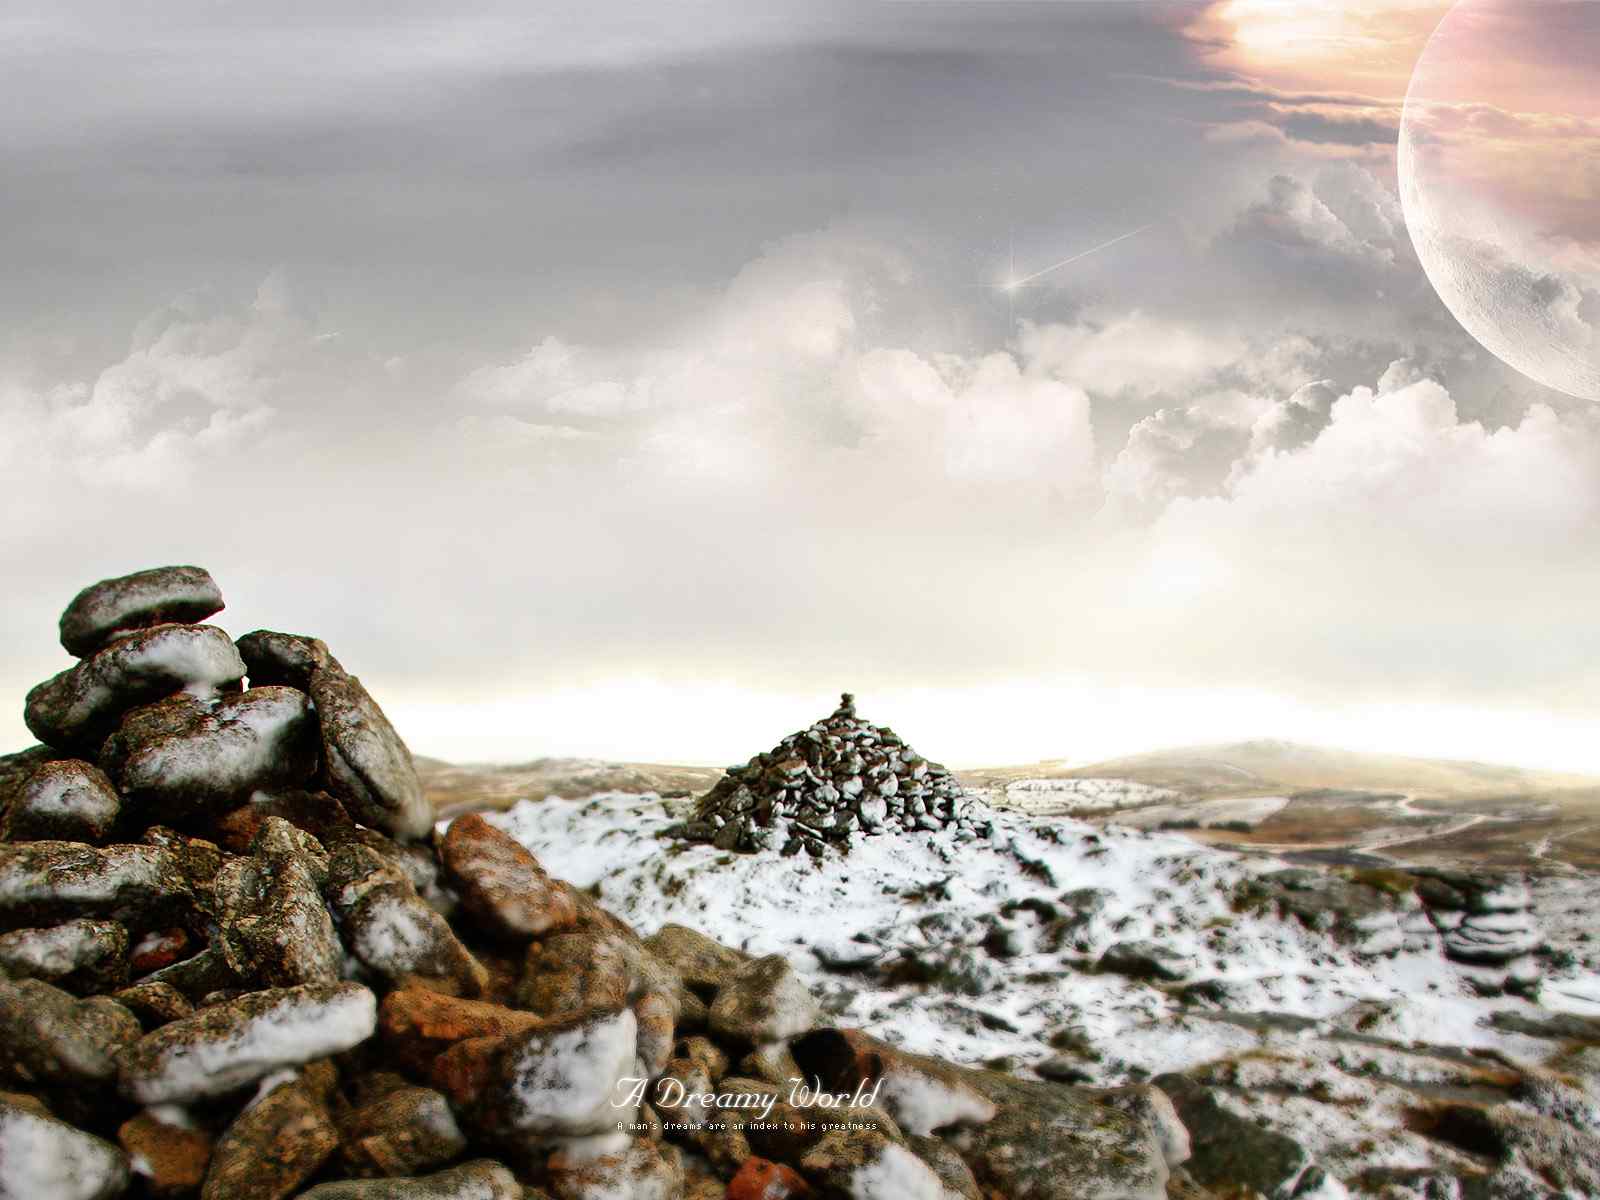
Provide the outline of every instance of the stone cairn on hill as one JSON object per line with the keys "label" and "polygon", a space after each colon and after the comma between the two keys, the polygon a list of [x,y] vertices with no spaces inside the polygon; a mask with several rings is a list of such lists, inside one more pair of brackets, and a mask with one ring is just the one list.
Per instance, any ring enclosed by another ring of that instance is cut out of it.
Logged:
{"label": "stone cairn on hill", "polygon": [[[642,938],[477,813],[437,830],[407,749],[370,695],[315,638],[260,630],[234,641],[207,620],[224,606],[212,577],[195,567],[168,567],[90,586],[62,616],[61,644],[80,661],[30,692],[24,714],[42,745],[0,759],[0,1200],[780,1200],[978,1200],[985,1197],[1162,1199],[1186,1179],[1187,1136],[1165,1094],[1150,1086],[1096,1091],[949,1065],[828,1024],[811,993],[782,956],[756,958],[677,925]],[[898,828],[962,821],[949,778],[846,710],[808,739],[791,779],[842,755],[859,787],[838,801]]]}
{"label": "stone cairn on hill", "polygon": [[970,837],[987,836],[992,828],[982,815],[983,808],[943,766],[924,759],[887,726],[875,726],[857,716],[853,696],[845,692],[837,709],[827,718],[784,738],[777,746],[728,771],[698,803],[695,816],[683,829],[685,836],[732,851],[824,854],[830,846],[846,851],[855,839],[868,834],[953,829]]}

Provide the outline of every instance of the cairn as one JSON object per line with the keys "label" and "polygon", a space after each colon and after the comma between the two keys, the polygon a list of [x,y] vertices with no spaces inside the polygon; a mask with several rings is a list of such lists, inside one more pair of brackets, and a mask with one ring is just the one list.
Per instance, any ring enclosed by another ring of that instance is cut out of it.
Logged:
{"label": "cairn", "polygon": [[698,803],[694,819],[684,827],[684,835],[733,852],[794,854],[803,850],[818,858],[831,846],[844,852],[860,836],[955,829],[959,835],[986,836],[991,828],[981,815],[982,803],[969,795],[947,768],[923,758],[888,727],[873,725],[857,716],[853,694],[843,693],[839,707],[827,718],[784,738],[774,748],[730,769]]}
{"label": "cairn", "polygon": [[[1019,1194],[1054,1200],[1091,1193],[1161,1200],[1171,1162],[1151,1130],[1176,1121],[1158,1092],[1135,1113],[1071,1088],[950,1066],[829,1026],[815,997],[782,956],[757,958],[672,924],[643,939],[479,814],[464,815],[438,833],[407,749],[366,689],[314,638],[261,630],[234,641],[208,620],[224,607],[212,577],[196,567],[166,567],[85,588],[61,620],[62,644],[80,661],[28,694],[25,721],[43,744],[0,759],[0,1196],[42,1200],[606,1200],[848,1196],[860,1200]],[[959,787],[888,732],[857,722],[848,701],[838,714],[759,760],[774,772],[763,830],[788,820],[798,836],[824,838],[823,807],[879,830],[960,824]],[[793,1087],[802,1078],[876,1103],[853,1108]]]}

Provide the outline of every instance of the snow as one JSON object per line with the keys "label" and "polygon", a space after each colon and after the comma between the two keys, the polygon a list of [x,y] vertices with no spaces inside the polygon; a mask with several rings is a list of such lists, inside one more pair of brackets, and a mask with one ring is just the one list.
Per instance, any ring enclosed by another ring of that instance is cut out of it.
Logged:
{"label": "snow", "polygon": [[1113,778],[1082,778],[1060,779],[1039,778],[1013,781],[1005,786],[1005,799],[1008,805],[1036,815],[1056,815],[1104,811],[1177,801],[1179,793],[1130,780]]}
{"label": "snow", "polygon": [[[1497,1048],[1507,1036],[1485,1024],[1490,1012],[1522,1002],[1476,995],[1470,972],[1445,959],[1437,936],[1403,936],[1419,913],[1372,931],[1366,953],[1276,915],[1233,911],[1232,894],[1238,882],[1285,866],[1280,860],[1205,847],[1175,835],[995,811],[993,839],[962,843],[945,831],[857,839],[849,856],[823,860],[734,854],[659,838],[679,815],[654,796],[609,792],[585,799],[525,802],[490,818],[529,848],[551,873],[598,892],[600,902],[645,934],[677,922],[755,955],[786,955],[840,1023],[860,1027],[913,1051],[969,1063],[1009,1054],[1028,1064],[1048,1057],[1049,1034],[1073,1025],[1103,1056],[1086,1067],[1107,1084],[1189,1066],[1290,1035],[1253,1030],[1204,1017],[1151,984],[1086,969],[1118,941],[1155,940],[1188,962],[1190,978],[1221,984],[1230,1010],[1329,1019],[1361,1002],[1380,1002],[1382,1036],[1466,1047]],[[1065,911],[1062,894],[1102,888],[1104,906],[1086,905],[1059,951],[1044,944],[1042,922],[1021,911],[1009,920],[1022,952],[996,963],[980,945],[989,921],[1010,904],[1046,901]],[[987,965],[993,979],[974,994],[824,969],[822,960],[890,961],[902,955],[931,963]],[[1579,962],[1552,975],[1551,982],[1579,1012],[1600,1001],[1600,979],[1593,964]],[[1582,936],[1582,907],[1574,904],[1562,941]]]}
{"label": "snow", "polygon": [[64,1123],[7,1102],[0,1102],[0,1196],[46,1200],[106,1200],[121,1193],[128,1182],[127,1158],[114,1146]]}
{"label": "snow", "polygon": [[294,760],[294,743],[303,736],[311,717],[307,696],[289,687],[257,688],[219,702],[181,735],[166,737],[135,753],[123,767],[122,784],[128,792],[154,791],[178,794],[250,793],[281,769],[282,762]]}
{"label": "snow", "polygon": [[928,1165],[905,1147],[889,1141],[877,1157],[857,1168],[850,1178],[850,1192],[853,1200],[945,1200],[946,1192],[944,1186]]}
{"label": "snow", "polygon": [[636,1059],[637,1025],[631,1009],[624,1009],[617,1014],[588,1020],[576,1026],[531,1036],[510,1058],[506,1066],[509,1082],[505,1108],[507,1121],[514,1130],[540,1135],[581,1136],[598,1133],[616,1125],[628,1104],[617,1102],[618,1082],[624,1082]]}
{"label": "snow", "polygon": [[304,1063],[352,1048],[375,1033],[377,1017],[376,997],[366,987],[343,983],[335,988],[289,988],[273,993],[254,993],[250,999],[272,995],[270,1002],[250,1014],[237,1016],[232,1027],[218,1033],[219,1006],[162,1027],[134,1048],[143,1052],[152,1038],[159,1039],[151,1070],[127,1073],[124,1086],[140,1104],[182,1103],[222,1094],[261,1079],[284,1067]]}
{"label": "snow", "polygon": [[880,1093],[881,1098],[898,1124],[908,1133],[920,1136],[931,1135],[935,1130],[959,1123],[983,1123],[993,1118],[996,1112],[994,1104],[974,1091],[938,1080],[908,1064],[897,1064],[884,1072]]}
{"label": "snow", "polygon": [[48,980],[64,976],[93,961],[95,950],[102,944],[107,930],[114,927],[105,922],[77,919],[49,928],[20,930],[0,936],[0,967],[9,967],[19,972]]}

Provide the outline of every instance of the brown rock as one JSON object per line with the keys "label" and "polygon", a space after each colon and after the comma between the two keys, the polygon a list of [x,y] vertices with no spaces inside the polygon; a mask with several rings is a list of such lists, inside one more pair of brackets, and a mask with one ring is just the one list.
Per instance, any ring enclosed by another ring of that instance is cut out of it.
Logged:
{"label": "brown rock", "polygon": [[821,1010],[809,990],[782,955],[770,955],[749,962],[732,972],[718,991],[710,1009],[710,1026],[714,1034],[758,1045],[784,1040],[804,1032],[816,1025]]}
{"label": "brown rock", "polygon": [[308,692],[312,676],[318,668],[339,667],[323,641],[313,637],[262,630],[258,630],[239,637],[235,644],[245,665],[251,686],[287,685]]}
{"label": "brown rock", "polygon": [[726,1200],[801,1200],[812,1195],[812,1190],[802,1177],[790,1167],[758,1157],[750,1157],[729,1182],[726,1192]]}
{"label": "brown rock", "polygon": [[184,996],[169,984],[154,982],[141,982],[114,993],[112,998],[134,1013],[146,1031],[193,1014],[193,1007]]}
{"label": "brown rock", "polygon": [[599,1156],[570,1149],[558,1150],[548,1161],[549,1189],[555,1200],[605,1200],[609,1198],[638,1196],[669,1197],[681,1195],[683,1187],[683,1164],[676,1148],[646,1139],[634,1139],[620,1152]]}
{"label": "brown rock", "polygon": [[322,1081],[302,1071],[245,1108],[218,1140],[201,1194],[201,1200],[280,1200],[295,1193],[339,1145],[339,1135],[326,1106]]}
{"label": "brown rock", "polygon": [[212,1139],[204,1130],[165,1122],[147,1111],[123,1123],[118,1130],[118,1142],[137,1164],[147,1190],[154,1197],[179,1197],[191,1195],[199,1189],[205,1177],[212,1151]]}
{"label": "brown rock", "polygon": [[360,1176],[400,1176],[413,1175],[439,1168],[461,1155],[467,1144],[444,1094],[430,1089],[406,1086],[390,1092],[344,1113],[337,1121],[343,1141],[343,1158],[352,1175]]}
{"label": "brown rock", "polygon": [[439,848],[440,862],[460,894],[462,906],[492,934],[509,939],[525,940],[573,925],[578,917],[570,892],[557,886],[529,851],[475,812],[453,820]]}
{"label": "brown rock", "polygon": [[379,1025],[385,1044],[401,1065],[413,1070],[424,1070],[438,1056],[457,1043],[468,1039],[501,1038],[543,1026],[545,1020],[532,1013],[487,1002],[443,995],[429,989],[411,987],[390,992],[380,1004]]}
{"label": "brown rock", "polygon": [[353,823],[340,802],[326,792],[289,789],[261,794],[226,813],[214,823],[215,834],[224,849],[237,854],[253,853],[255,840],[268,817],[279,817],[326,844],[335,837],[354,830]]}
{"label": "brown rock", "polygon": [[424,795],[409,751],[382,711],[357,678],[331,665],[314,670],[309,689],[320,722],[327,790],[338,796],[359,820],[405,841],[425,837],[432,827],[433,808]]}
{"label": "brown rock", "polygon": [[301,1194],[298,1200],[526,1200],[527,1194],[512,1172],[501,1164],[487,1160],[476,1161],[425,1176],[402,1179],[336,1181],[320,1184]]}

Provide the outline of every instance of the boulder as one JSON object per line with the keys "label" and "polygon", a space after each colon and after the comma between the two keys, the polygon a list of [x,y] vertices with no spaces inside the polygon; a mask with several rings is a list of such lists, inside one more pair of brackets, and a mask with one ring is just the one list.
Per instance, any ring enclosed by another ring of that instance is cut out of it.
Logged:
{"label": "boulder", "polygon": [[385,1044],[401,1065],[420,1072],[457,1042],[478,1038],[499,1039],[544,1027],[547,1022],[533,1013],[484,1001],[461,999],[414,986],[389,992],[380,1005],[379,1026]]}
{"label": "boulder", "polygon": [[212,1138],[206,1131],[178,1118],[166,1119],[167,1115],[145,1111],[123,1123],[118,1130],[118,1142],[133,1161],[148,1193],[153,1197],[167,1200],[194,1195],[204,1181],[212,1152]]}
{"label": "boulder", "polygon": [[126,982],[128,970],[128,933],[120,923],[105,920],[75,919],[50,928],[17,930],[0,936],[0,977],[39,979],[77,994],[112,991]]}
{"label": "boulder", "polygon": [[110,780],[97,768],[80,760],[57,760],[41,765],[17,789],[13,800],[0,822],[0,841],[52,840],[101,843],[111,834],[121,810],[121,800]]}
{"label": "boulder", "polygon": [[1188,975],[1191,965],[1186,958],[1158,942],[1145,940],[1119,942],[1112,945],[1102,955],[1098,964],[1099,970],[1123,975],[1136,979],[1168,981],[1180,981]]}
{"label": "boulder", "polygon": [[29,691],[23,712],[28,727],[41,742],[62,750],[95,752],[128,710],[183,691],[202,699],[238,689],[245,669],[234,646],[223,631],[212,626],[166,624],[133,633]]}
{"label": "boulder", "polygon": [[157,982],[141,982],[113,993],[111,998],[133,1012],[146,1031],[193,1014],[193,1005],[179,992],[169,984]]}
{"label": "boulder", "polygon": [[1193,1153],[1185,1165],[1188,1172],[1199,1184],[1226,1192],[1245,1189],[1274,1200],[1283,1200],[1295,1194],[1306,1174],[1318,1169],[1309,1152],[1299,1143],[1231,1111],[1220,1102],[1217,1090],[1200,1084],[1184,1075],[1159,1075],[1152,1083],[1170,1098],[1189,1136]]}
{"label": "boulder", "polygon": [[489,934],[511,940],[525,941],[577,923],[577,907],[570,892],[546,874],[534,856],[517,842],[478,814],[468,814],[454,819],[439,847],[439,858],[447,877],[460,896],[461,905]]}
{"label": "boulder", "polygon": [[357,678],[331,665],[314,670],[309,687],[320,725],[327,790],[342,800],[357,819],[404,840],[423,838],[430,831],[433,819],[432,805],[426,800],[409,751],[380,708]]}
{"label": "boulder", "polygon": [[0,1092],[0,1196],[25,1200],[109,1200],[122,1194],[129,1184],[129,1159],[119,1147],[59,1120],[28,1099]]}
{"label": "boulder", "polygon": [[79,999],[42,981],[27,979],[16,981],[0,980],[0,1079],[23,1085],[88,1086],[116,1078],[119,1053],[137,1041],[143,1031],[137,1019],[128,1009],[105,997]]}
{"label": "boulder", "polygon": [[713,1033],[755,1045],[761,1045],[784,1040],[804,1032],[816,1024],[821,1009],[808,988],[782,955],[770,955],[747,963],[729,975],[711,1003],[709,1021]]}
{"label": "boulder", "polygon": [[61,645],[71,654],[80,658],[89,656],[123,634],[165,623],[199,623],[225,608],[220,590],[208,572],[195,566],[167,566],[101,581],[81,590],[61,615],[59,627]]}
{"label": "boulder", "polygon": [[678,972],[685,985],[708,1002],[733,974],[752,960],[750,955],[723,945],[699,932],[678,924],[666,924],[644,941],[645,947],[660,960]]}
{"label": "boulder", "polygon": [[726,1192],[726,1200],[802,1200],[814,1194],[804,1178],[787,1165],[752,1156],[746,1160],[729,1183]]}
{"label": "boulder", "polygon": [[258,629],[237,639],[235,645],[245,665],[248,678],[252,687],[283,685],[309,692],[312,676],[319,669],[339,666],[322,640],[312,637]]}
{"label": "boulder", "polygon": [[506,1167],[488,1160],[479,1160],[430,1175],[403,1179],[337,1181],[320,1184],[302,1193],[297,1200],[526,1200],[523,1187]]}
{"label": "boulder", "polygon": [[206,703],[184,694],[131,710],[100,752],[100,765],[116,780],[127,803],[152,820],[180,823],[198,817],[219,815],[259,792],[298,787],[312,778],[319,762],[316,726],[307,695],[292,688],[264,686]]}
{"label": "boulder", "polygon": [[112,919],[138,931],[184,921],[194,910],[194,893],[179,857],[165,848],[145,845],[116,845],[100,848],[71,842],[39,841],[0,845],[0,928],[16,928],[84,917]]}
{"label": "boulder", "polygon": [[949,1191],[931,1167],[906,1146],[873,1129],[835,1128],[825,1133],[801,1158],[798,1165],[808,1180],[819,1185],[826,1195],[847,1197],[851,1200],[958,1200],[959,1193]]}
{"label": "boulder", "polygon": [[443,1166],[463,1154],[467,1144],[446,1097],[438,1091],[421,1087],[403,1086],[344,1112],[337,1121],[343,1144],[343,1160],[350,1173],[357,1176],[405,1176],[423,1173]]}
{"label": "boulder", "polygon": [[611,1131],[627,1112],[636,1055],[636,1022],[631,1009],[584,1014],[506,1039],[495,1055],[493,1076],[479,1106],[487,1127],[513,1139],[538,1141],[566,1137],[580,1137]]}
{"label": "boulder", "polygon": [[285,1078],[244,1108],[217,1141],[201,1194],[201,1200],[282,1200],[296,1193],[339,1146],[339,1136],[326,1103],[335,1078],[330,1064],[321,1064]]}
{"label": "boulder", "polygon": [[397,863],[360,842],[342,842],[330,856],[327,896],[339,918],[343,940],[349,952],[374,974],[392,986],[410,980],[466,996],[482,995],[489,982],[488,973],[456,935],[446,919],[419,897],[413,884]]}
{"label": "boulder", "polygon": [[560,1149],[548,1159],[549,1190],[554,1200],[611,1200],[623,1198],[643,1200],[668,1200],[681,1195],[684,1187],[684,1170],[678,1149],[655,1141],[631,1138],[624,1147],[611,1153],[595,1154],[576,1147]]}
{"label": "boulder", "polygon": [[162,1026],[127,1048],[121,1059],[120,1084],[123,1094],[138,1104],[186,1103],[229,1092],[252,1083],[277,1070],[298,1065],[351,1048],[372,1035],[376,1027],[376,999],[370,991],[352,982],[259,991],[204,1008],[190,1017]]}
{"label": "boulder", "polygon": [[342,946],[320,891],[318,860],[325,880],[327,856],[318,843],[303,847],[287,823],[273,817],[264,832],[261,852],[252,858],[231,860],[219,872],[214,886],[221,924],[219,945],[230,967],[240,976],[275,988],[310,983],[334,983],[340,979],[343,960]]}

